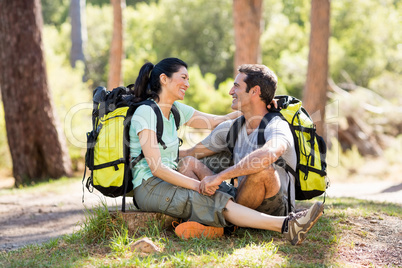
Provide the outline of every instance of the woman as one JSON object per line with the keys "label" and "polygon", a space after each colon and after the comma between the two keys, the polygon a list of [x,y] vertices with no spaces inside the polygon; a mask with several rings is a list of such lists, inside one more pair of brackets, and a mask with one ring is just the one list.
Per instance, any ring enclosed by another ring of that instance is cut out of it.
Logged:
{"label": "woman", "polygon": [[185,125],[196,128],[205,128],[212,129],[220,123],[227,119],[236,118],[239,114],[235,112],[225,116],[218,116],[202,113],[188,106],[175,101],[184,99],[185,94],[189,87],[189,77],[186,63],[176,58],[166,58],[157,64],[147,63],[142,67],[135,84],[133,93],[139,100],[152,99],[159,107],[163,115],[164,127],[162,139],[168,147],[164,150],[158,143],[156,136],[156,116],[151,107],[147,105],[140,106],[133,114],[130,131],[130,153],[133,159],[143,151],[144,157],[133,169],[134,198],[139,208],[145,211],[159,212],[183,219],[217,227],[223,227],[232,225],[276,231],[284,233],[285,237],[294,244],[298,244],[304,240],[306,232],[310,229],[322,214],[323,205],[318,202],[304,212],[283,217],[277,217],[266,215],[235,203],[232,196],[212,188],[201,194],[199,189],[200,181],[177,172],[177,165],[178,141],[176,128],[171,110],[173,104],[180,112],[180,125]]}

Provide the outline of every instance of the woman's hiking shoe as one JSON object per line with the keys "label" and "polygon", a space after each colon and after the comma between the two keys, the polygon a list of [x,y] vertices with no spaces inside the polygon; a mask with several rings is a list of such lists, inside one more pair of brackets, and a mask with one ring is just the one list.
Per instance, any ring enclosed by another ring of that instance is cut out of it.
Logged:
{"label": "woman's hiking shoe", "polygon": [[306,237],[307,232],[311,229],[323,213],[324,208],[324,204],[321,202],[316,202],[307,210],[302,211],[297,213],[290,213],[286,219],[284,225],[284,229],[283,233],[286,238],[293,244],[291,245],[297,245],[303,242]]}
{"label": "woman's hiking shoe", "polygon": [[180,224],[175,228],[175,232],[179,237],[183,239],[194,238],[199,238],[203,237],[210,238],[214,238],[223,236],[224,232],[224,228],[220,227],[205,226],[197,222],[189,221]]}

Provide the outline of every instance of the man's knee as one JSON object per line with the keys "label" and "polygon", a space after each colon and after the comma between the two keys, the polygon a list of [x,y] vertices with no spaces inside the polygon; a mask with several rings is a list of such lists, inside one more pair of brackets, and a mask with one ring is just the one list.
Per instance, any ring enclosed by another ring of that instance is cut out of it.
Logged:
{"label": "man's knee", "polygon": [[248,176],[248,180],[249,179],[256,182],[272,182],[277,181],[278,177],[278,176],[275,169],[274,169],[271,164],[271,166],[270,166],[255,174],[251,175]]}
{"label": "man's knee", "polygon": [[253,175],[247,177],[247,180],[249,180],[249,183],[253,185],[259,185],[264,187],[267,195],[271,196],[271,195],[275,194],[279,191],[281,184],[280,180],[279,175],[275,169],[271,166]]}
{"label": "man's knee", "polygon": [[265,177],[270,177],[275,176],[276,172],[275,168],[271,165],[269,167],[264,169],[265,170],[260,171],[264,174]]}
{"label": "man's knee", "polygon": [[246,206],[254,209],[261,205],[264,199],[271,197],[278,193],[280,189],[280,182],[279,177],[276,171],[273,167],[269,167],[257,173],[247,176],[241,183],[238,189],[238,193],[236,198],[236,202]]}

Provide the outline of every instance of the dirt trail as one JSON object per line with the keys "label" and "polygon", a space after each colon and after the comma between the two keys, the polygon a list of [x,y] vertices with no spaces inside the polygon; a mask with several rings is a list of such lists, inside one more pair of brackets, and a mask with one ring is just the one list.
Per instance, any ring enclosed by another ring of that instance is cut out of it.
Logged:
{"label": "dirt trail", "polygon": [[[1,181],[4,188],[4,180],[0,180],[0,251],[9,251],[30,244],[42,243],[65,234],[70,234],[79,228],[78,224],[85,219],[85,209],[100,205],[102,199],[106,201],[109,206],[121,206],[121,198],[114,199],[110,198],[104,198],[99,194],[92,194],[87,191],[85,193],[85,203],[81,203],[82,197],[82,188],[81,181],[73,180],[70,184],[64,185],[50,191],[24,191],[24,194],[17,191],[13,194],[5,194],[1,189]],[[328,198],[340,196],[348,196],[362,199],[391,202],[402,205],[402,183],[393,181],[379,182],[366,183],[333,183],[328,191]],[[130,197],[127,202],[132,203]]]}
{"label": "dirt trail", "polygon": [[32,244],[42,243],[66,234],[70,234],[75,230],[79,230],[79,223],[85,219],[85,211],[99,205],[105,200],[110,207],[118,205],[121,206],[121,198],[106,198],[99,194],[89,193],[85,188],[85,202],[82,204],[82,186],[80,181],[75,180],[62,186],[56,187],[50,191],[24,191],[24,194],[17,192],[11,195],[0,192],[0,251],[5,250],[13,250],[25,245]]}
{"label": "dirt trail", "polygon": [[392,181],[373,181],[369,182],[334,183],[332,183],[328,189],[327,193],[329,197],[351,197],[359,199],[370,200],[381,202],[384,202],[400,204],[402,205],[402,182]]}

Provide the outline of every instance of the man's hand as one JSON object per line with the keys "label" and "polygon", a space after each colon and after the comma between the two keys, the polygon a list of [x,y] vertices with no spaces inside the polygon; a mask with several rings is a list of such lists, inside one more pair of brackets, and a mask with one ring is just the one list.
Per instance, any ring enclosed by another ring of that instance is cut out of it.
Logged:
{"label": "man's hand", "polygon": [[219,178],[218,173],[217,175],[207,176],[203,178],[200,184],[200,188],[199,191],[201,194],[208,195],[213,195],[219,187],[220,183],[221,185],[221,181]]}

